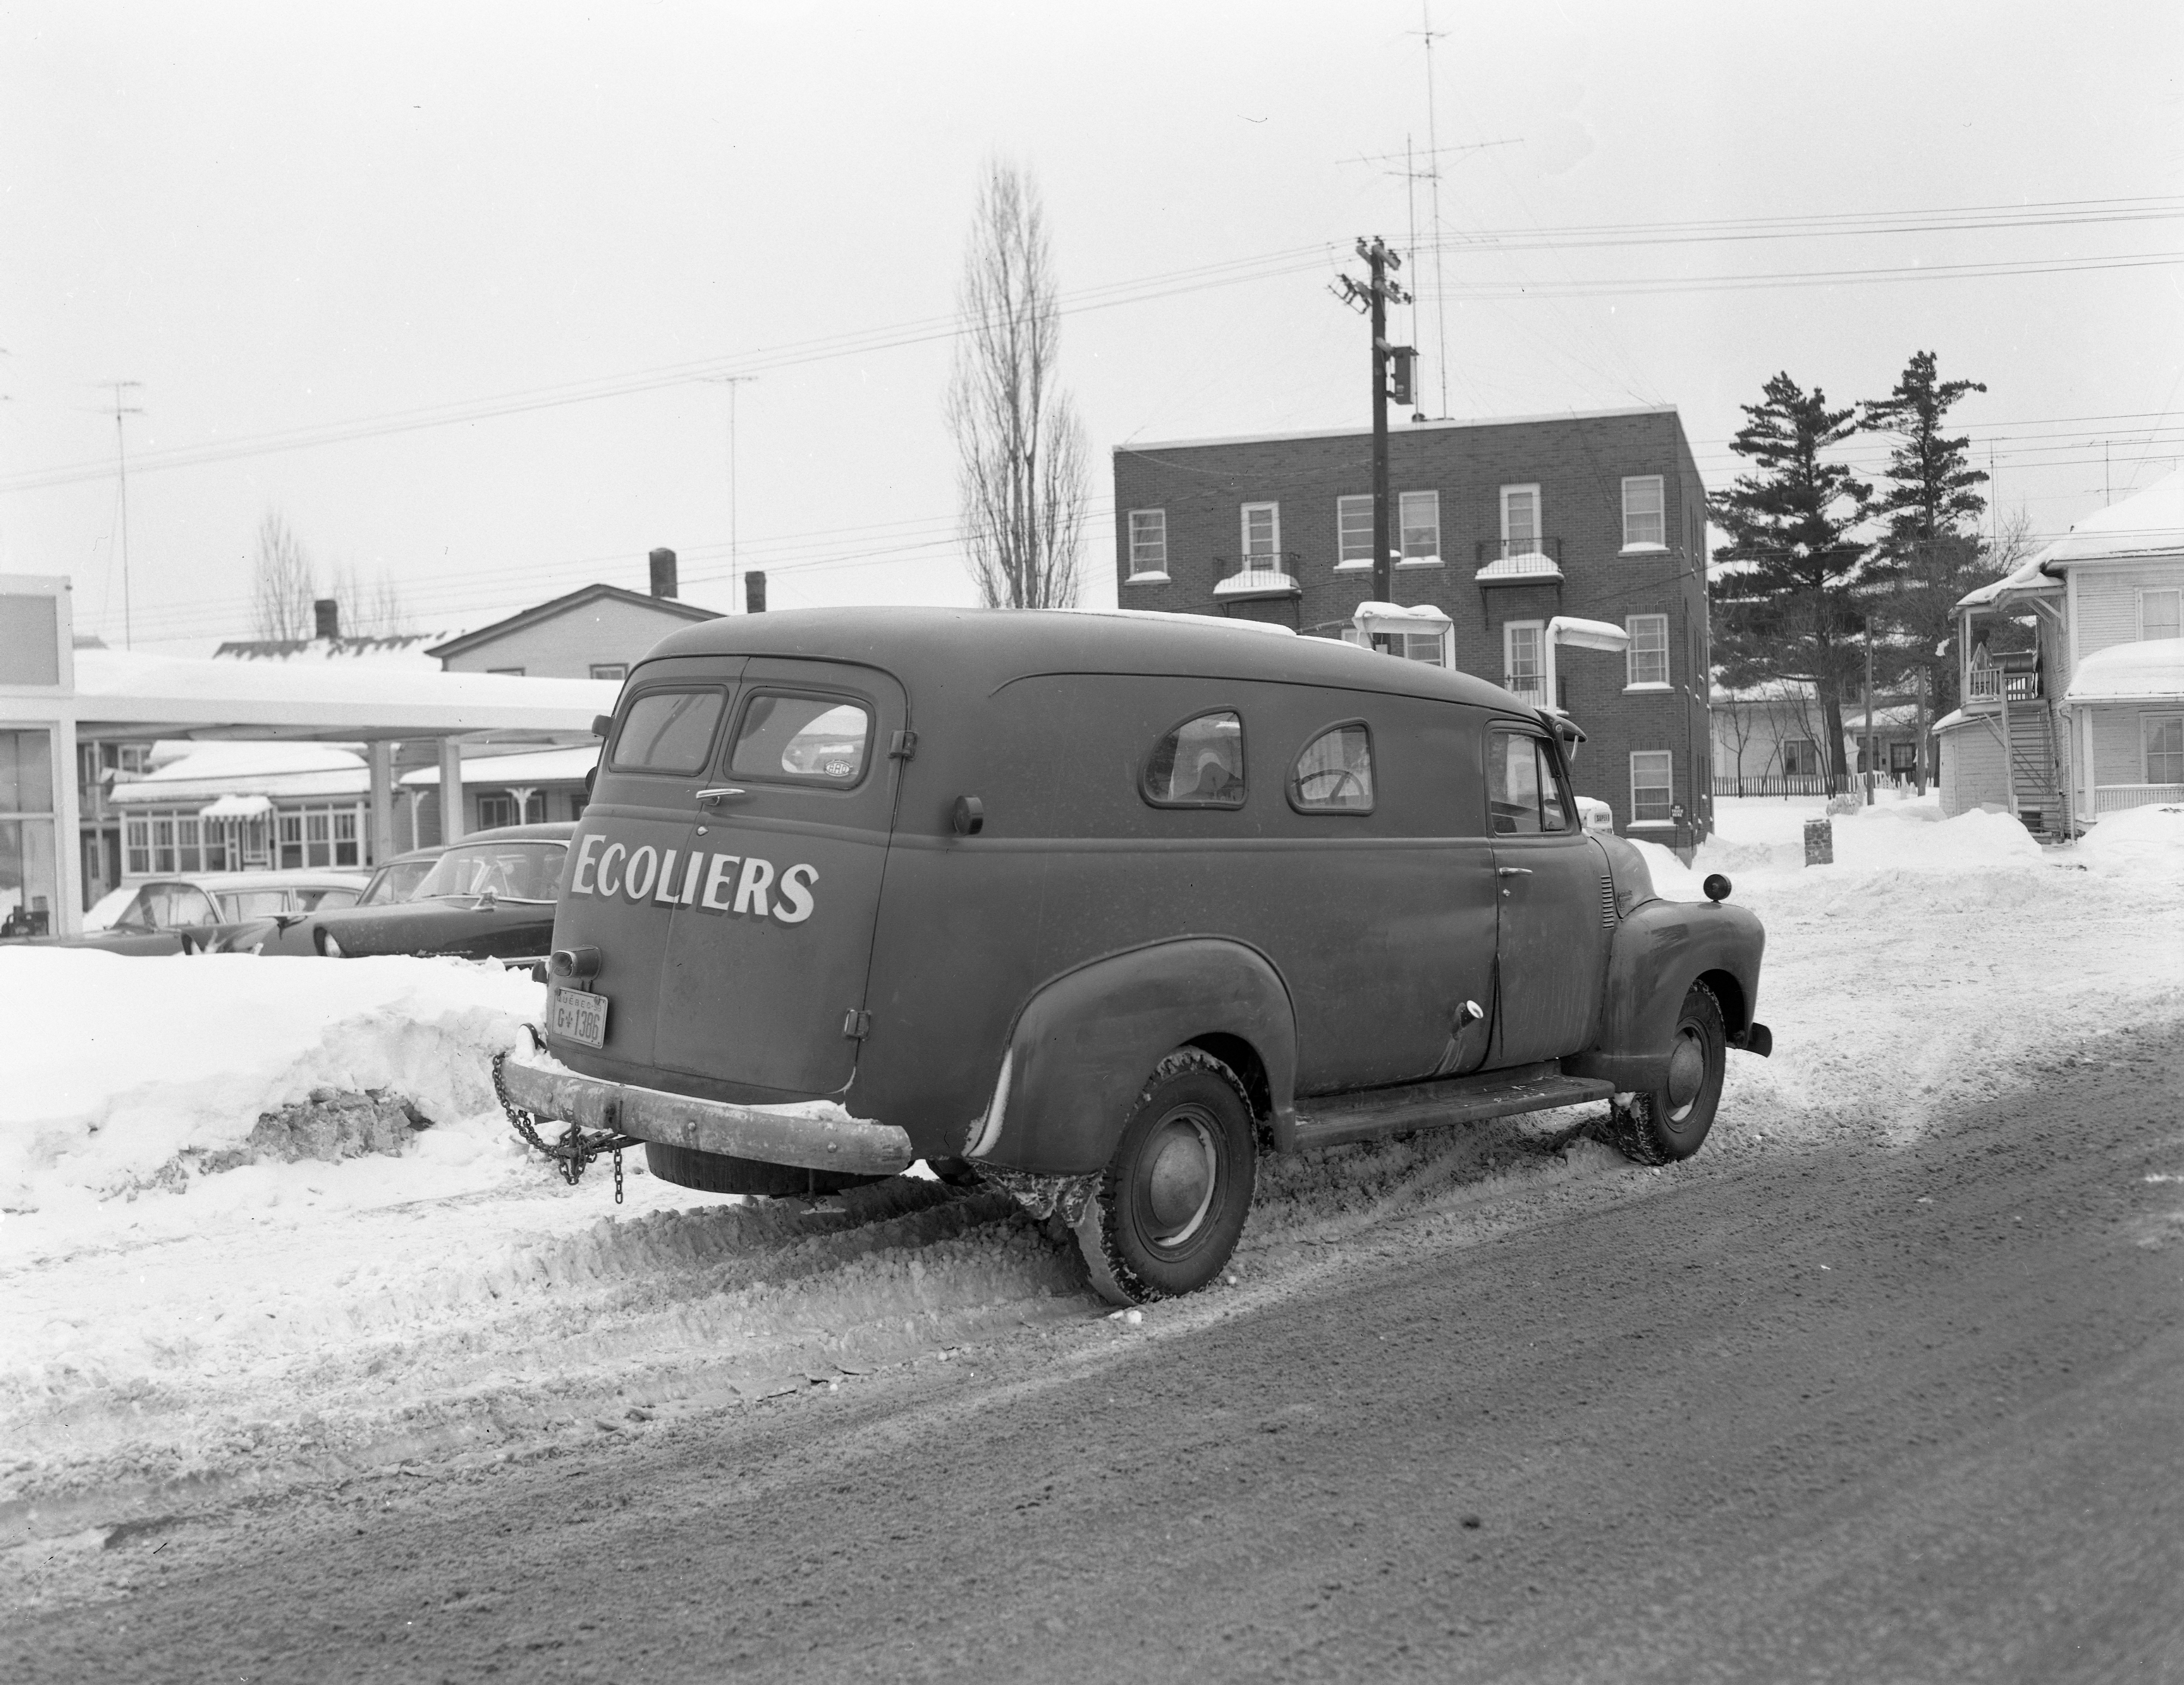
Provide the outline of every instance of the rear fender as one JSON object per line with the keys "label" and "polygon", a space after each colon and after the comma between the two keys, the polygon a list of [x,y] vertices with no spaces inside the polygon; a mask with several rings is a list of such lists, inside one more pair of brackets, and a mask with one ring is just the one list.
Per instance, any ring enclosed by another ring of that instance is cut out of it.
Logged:
{"label": "rear fender", "polygon": [[1051,1176],[1089,1174],[1105,1167],[1128,1120],[1128,1108],[1159,1060],[1186,1042],[1210,1045],[1233,1066],[1254,1057],[1259,1068],[1237,1072],[1278,1131],[1292,1123],[1296,1038],[1293,1005],[1280,975],[1263,954],[1244,944],[1224,939],[1184,937],[1094,960],[1042,985],[1017,1015],[989,1110],[969,1125],[965,1156],[993,1166]]}
{"label": "rear fender", "polygon": [[1752,1025],[1764,940],[1763,926],[1749,910],[1724,903],[1685,903],[1652,900],[1631,909],[1614,932],[1607,969],[1600,1033],[1592,1048],[1561,1062],[1566,1073],[1613,1080],[1620,1091],[1647,1091],[1663,1085],[1669,1041],[1683,999],[1694,982],[1707,980],[1720,1005],[1729,1041],[1740,1046]]}

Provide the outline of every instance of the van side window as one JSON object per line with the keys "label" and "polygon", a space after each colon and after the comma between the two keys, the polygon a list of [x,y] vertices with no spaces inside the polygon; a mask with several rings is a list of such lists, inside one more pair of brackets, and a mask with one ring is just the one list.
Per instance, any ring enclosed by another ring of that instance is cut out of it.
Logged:
{"label": "van side window", "polygon": [[1563,832],[1571,829],[1568,804],[1552,750],[1545,739],[1526,734],[1496,729],[1491,735],[1487,770],[1490,818],[1495,834],[1534,834]]}
{"label": "van side window", "polygon": [[764,778],[789,778],[843,788],[856,783],[866,763],[872,717],[864,705],[838,698],[760,692],[754,695],[745,706],[731,758],[730,775]]}
{"label": "van side window", "polygon": [[1362,723],[1355,723],[1331,728],[1312,739],[1300,755],[1290,776],[1290,798],[1293,806],[1301,812],[1368,813],[1374,805],[1374,789],[1369,731]]}
{"label": "van side window", "polygon": [[1146,800],[1158,806],[1239,807],[1245,803],[1246,790],[1242,723],[1233,710],[1201,714],[1175,727],[1162,738],[1145,766],[1142,787]]}
{"label": "van side window", "polygon": [[715,689],[684,690],[653,690],[642,695],[631,705],[616,736],[609,764],[616,769],[677,775],[702,773],[709,759],[716,730],[725,706],[726,692]]}

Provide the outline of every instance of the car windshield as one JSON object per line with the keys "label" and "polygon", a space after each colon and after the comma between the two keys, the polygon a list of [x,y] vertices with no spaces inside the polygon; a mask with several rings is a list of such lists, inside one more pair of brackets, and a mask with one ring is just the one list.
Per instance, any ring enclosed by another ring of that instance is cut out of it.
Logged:
{"label": "car windshield", "polygon": [[124,912],[132,906],[140,893],[136,889],[125,887],[111,890],[102,897],[85,913],[82,928],[85,932],[89,933],[113,928]]}
{"label": "car windshield", "polygon": [[407,901],[415,897],[421,884],[436,862],[431,859],[393,862],[381,868],[372,879],[358,904],[366,906],[387,905]]}
{"label": "car windshield", "polygon": [[272,917],[287,910],[286,891],[277,889],[224,891],[217,898],[223,918],[229,923]]}
{"label": "car windshield", "polygon": [[547,902],[554,901],[567,847],[560,841],[507,841],[455,846],[432,863],[430,870],[415,891],[415,899],[471,897],[490,893],[499,899]]}
{"label": "car windshield", "polygon": [[[90,928],[141,931],[165,930],[188,924],[211,924],[220,921],[210,897],[192,884],[176,882],[149,883],[130,893],[127,900],[103,924]],[[103,910],[114,897],[109,896],[94,912]]]}

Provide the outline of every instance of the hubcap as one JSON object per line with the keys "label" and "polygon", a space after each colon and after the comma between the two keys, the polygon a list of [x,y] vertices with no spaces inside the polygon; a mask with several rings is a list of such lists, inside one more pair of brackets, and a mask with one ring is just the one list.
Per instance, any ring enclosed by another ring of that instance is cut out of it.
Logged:
{"label": "hubcap", "polygon": [[1671,1122],[1681,1122],[1690,1112],[1704,1084],[1707,1069],[1707,1051],[1703,1035],[1693,1026],[1681,1025],[1670,1055],[1666,1087]]}
{"label": "hubcap", "polygon": [[1161,1247],[1175,1247],[1188,1240],[1202,1225],[1213,1201],[1217,1165],[1213,1132],[1208,1120],[1193,1107],[1173,1112],[1155,1130],[1146,1149],[1145,1208],[1151,1230],[1148,1238]]}

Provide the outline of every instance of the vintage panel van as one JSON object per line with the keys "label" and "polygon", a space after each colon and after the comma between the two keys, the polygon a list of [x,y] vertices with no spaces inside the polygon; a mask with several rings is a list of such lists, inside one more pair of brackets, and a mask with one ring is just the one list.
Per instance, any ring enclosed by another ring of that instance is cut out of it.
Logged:
{"label": "vintage panel van", "polygon": [[595,1152],[643,1142],[653,1173],[695,1188],[764,1194],[817,1193],[928,1163],[945,1176],[980,1178],[1074,1230],[1096,1287],[1119,1303],[1190,1292],[1220,1271],[1246,1221],[1257,1155],[1602,1098],[1623,1149],[1648,1163],[1688,1156],[1711,1125],[1730,1046],[1764,1053],[1771,1038],[1753,1017],[1764,935],[1742,907],[1659,901],[1636,849],[1581,827],[1568,773],[1572,728],[1481,679],[1351,647],[1205,617],[860,608],[719,618],[670,635],[627,678],[560,890],[544,1034],[495,1065],[511,1116],[577,1169]]}

